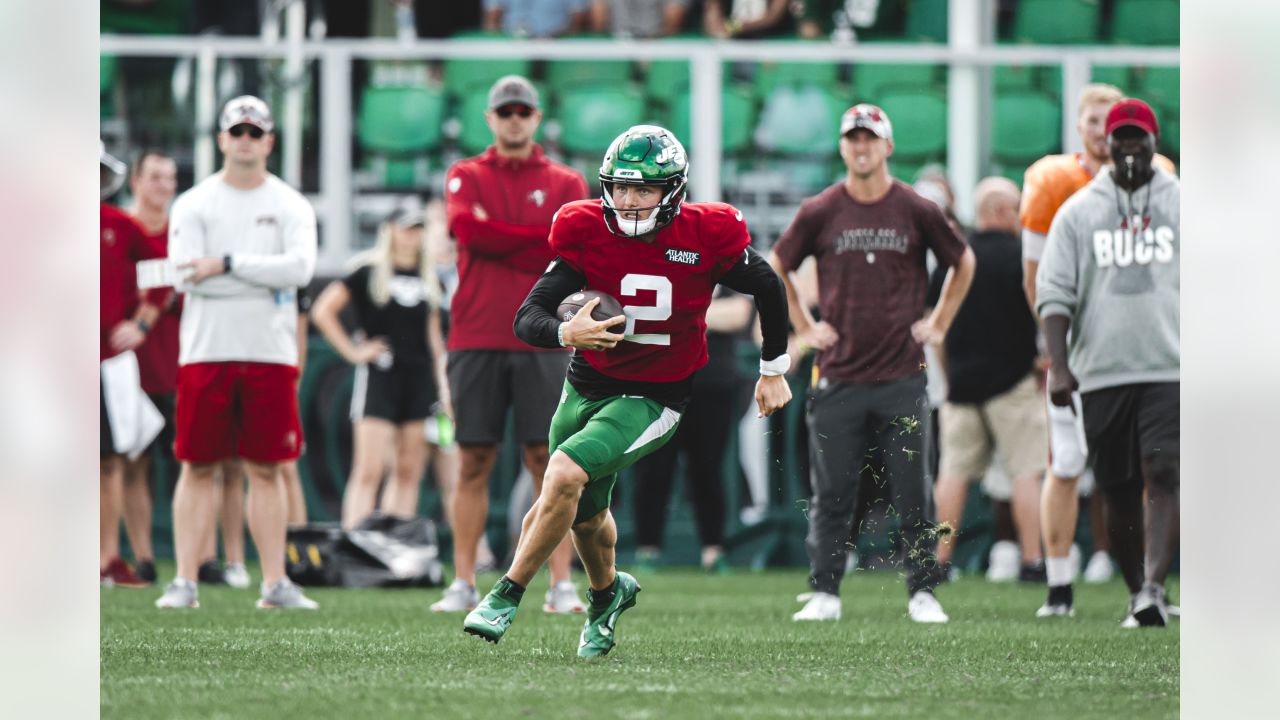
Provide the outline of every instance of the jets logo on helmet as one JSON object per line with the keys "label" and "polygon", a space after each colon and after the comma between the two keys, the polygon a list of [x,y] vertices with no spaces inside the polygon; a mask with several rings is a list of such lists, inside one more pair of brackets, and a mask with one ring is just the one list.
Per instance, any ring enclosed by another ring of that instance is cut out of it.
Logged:
{"label": "jets logo on helmet", "polygon": [[[655,125],[638,125],[627,130],[616,138],[605,153],[599,175],[605,223],[612,234],[629,237],[654,232],[671,223],[678,214],[685,197],[688,172],[687,155],[681,143],[669,130]],[[648,218],[642,220],[622,218],[613,201],[613,190],[616,185],[655,186],[662,188],[662,197],[659,203],[651,208],[633,208],[637,211],[652,210]]]}

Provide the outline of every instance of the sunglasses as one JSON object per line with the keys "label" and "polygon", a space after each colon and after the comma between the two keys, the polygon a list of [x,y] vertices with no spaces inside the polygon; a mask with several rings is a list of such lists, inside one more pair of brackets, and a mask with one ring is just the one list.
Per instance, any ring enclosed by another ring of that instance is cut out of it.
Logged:
{"label": "sunglasses", "polygon": [[533,109],[527,106],[520,105],[518,106],[505,106],[500,108],[495,111],[499,117],[505,119],[510,118],[513,114],[518,116],[523,119],[528,118],[533,114]]}
{"label": "sunglasses", "polygon": [[247,133],[253,140],[261,139],[265,133],[261,128],[246,123],[242,123],[234,126],[227,131],[233,137],[237,138],[241,137]]}

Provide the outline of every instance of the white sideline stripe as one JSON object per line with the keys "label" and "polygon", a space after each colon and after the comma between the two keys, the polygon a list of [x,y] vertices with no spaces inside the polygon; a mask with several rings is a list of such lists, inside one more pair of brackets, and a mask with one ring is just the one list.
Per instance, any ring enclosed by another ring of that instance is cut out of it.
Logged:
{"label": "white sideline stripe", "polygon": [[354,422],[363,417],[366,401],[368,377],[368,368],[367,364],[361,364],[356,367],[355,379],[352,396],[350,412],[350,418]]}
{"label": "white sideline stripe", "polygon": [[681,414],[670,408],[664,408],[662,414],[652,423],[646,429],[624,453],[629,453],[664,435],[673,428],[680,419]]}

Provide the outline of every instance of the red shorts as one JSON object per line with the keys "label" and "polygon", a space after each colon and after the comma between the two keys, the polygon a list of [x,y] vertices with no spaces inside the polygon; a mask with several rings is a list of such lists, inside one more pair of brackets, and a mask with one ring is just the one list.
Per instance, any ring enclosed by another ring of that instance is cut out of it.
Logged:
{"label": "red shorts", "polygon": [[284,462],[298,458],[303,441],[296,390],[298,369],[289,365],[252,362],[210,362],[182,365],[178,372],[175,418],[176,431],[175,455],[179,460],[201,464],[215,462],[235,456],[262,463]]}

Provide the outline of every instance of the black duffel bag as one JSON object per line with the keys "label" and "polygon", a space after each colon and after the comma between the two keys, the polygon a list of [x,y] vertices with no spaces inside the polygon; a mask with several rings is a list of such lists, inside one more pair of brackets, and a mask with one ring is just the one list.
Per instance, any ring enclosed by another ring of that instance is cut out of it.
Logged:
{"label": "black duffel bag", "polygon": [[287,541],[286,572],[294,582],[306,586],[373,587],[440,587],[443,583],[443,573],[434,523],[428,518],[398,518],[375,513],[350,532],[344,531],[335,523],[318,523],[289,529]]}

